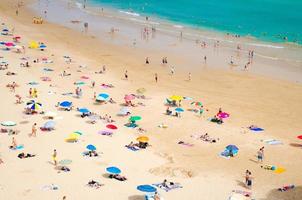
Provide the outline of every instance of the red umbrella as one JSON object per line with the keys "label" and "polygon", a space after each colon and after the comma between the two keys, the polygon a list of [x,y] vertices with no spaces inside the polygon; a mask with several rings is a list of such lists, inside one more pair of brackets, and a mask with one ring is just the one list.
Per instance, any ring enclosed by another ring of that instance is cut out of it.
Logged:
{"label": "red umbrella", "polygon": [[135,99],[135,96],[134,96],[130,94],[131,95],[125,95],[124,99],[127,101],[131,101],[131,100]]}
{"label": "red umbrella", "polygon": [[300,136],[297,136],[297,138],[302,140],[302,135],[298,135]]}
{"label": "red umbrella", "polygon": [[117,128],[118,127],[112,124],[109,124],[105,126],[109,129],[116,130]]}
{"label": "red umbrella", "polygon": [[21,39],[21,37],[19,36],[14,36],[13,39]]}

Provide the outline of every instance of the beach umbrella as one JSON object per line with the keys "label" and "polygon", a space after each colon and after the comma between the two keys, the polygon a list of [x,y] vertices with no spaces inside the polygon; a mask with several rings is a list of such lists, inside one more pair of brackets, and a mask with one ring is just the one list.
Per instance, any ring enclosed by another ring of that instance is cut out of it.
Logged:
{"label": "beach umbrella", "polygon": [[81,76],[81,79],[89,79],[89,77],[87,76]]}
{"label": "beach umbrella", "polygon": [[1,122],[1,125],[4,126],[14,126],[17,124],[15,122],[11,121],[5,121]]}
{"label": "beach umbrella", "polygon": [[184,112],[184,109],[179,107],[174,110],[177,112]]}
{"label": "beach umbrella", "polygon": [[109,96],[109,95],[105,93],[102,93],[98,95],[96,99],[98,101],[104,101],[108,100]]}
{"label": "beach umbrella", "polygon": [[68,101],[64,101],[60,103],[60,106],[65,108],[69,108],[72,104],[73,103]]}
{"label": "beach umbrella", "polygon": [[42,44],[38,47],[41,49],[45,49],[47,46],[44,44]]}
{"label": "beach umbrella", "polygon": [[129,119],[129,121],[138,121],[142,119],[141,116],[131,116]]}
{"label": "beach umbrella", "polygon": [[156,188],[150,185],[139,185],[138,187],[137,185],[137,190],[144,192],[149,192],[150,193],[155,192],[158,190]]}
{"label": "beach umbrella", "polygon": [[35,49],[39,47],[39,44],[37,42],[33,41],[29,43],[29,48]]}
{"label": "beach umbrella", "polygon": [[116,130],[117,128],[118,127],[112,124],[109,124],[105,126],[109,129]]}
{"label": "beach umbrella", "polygon": [[102,130],[98,132],[98,134],[105,135],[111,135],[114,133],[112,131],[108,130]]}
{"label": "beach umbrella", "polygon": [[131,94],[127,95],[126,94],[124,98],[126,101],[130,101],[136,98],[135,97],[135,96]]}
{"label": "beach umbrella", "polygon": [[79,135],[82,135],[83,133],[79,131],[76,131],[72,133]]}
{"label": "beach umbrella", "polygon": [[144,88],[140,88],[135,91],[139,94],[142,94],[146,92],[146,89]]}
{"label": "beach umbrella", "polygon": [[297,138],[302,140],[302,135],[298,135],[300,136],[297,136]]}
{"label": "beach umbrella", "polygon": [[85,82],[81,81],[76,81],[74,84],[78,86],[86,85],[85,84]]}
{"label": "beach umbrella", "polygon": [[13,38],[14,40],[18,40],[21,39],[21,36],[14,36]]}
{"label": "beach umbrella", "polygon": [[6,28],[2,29],[3,32],[7,32],[10,31]]}
{"label": "beach umbrella", "polygon": [[82,113],[89,113],[90,111],[86,108],[80,108],[78,111]]}
{"label": "beach umbrella", "polygon": [[114,166],[106,168],[106,171],[111,174],[120,174],[121,172],[122,171],[118,168]]}
{"label": "beach umbrella", "polygon": [[191,105],[200,106],[204,105],[201,103],[203,102],[192,102]]}
{"label": "beach umbrella", "polygon": [[53,121],[47,121],[44,125],[43,127],[47,129],[53,129],[55,126],[55,122]]}
{"label": "beach umbrella", "polygon": [[222,113],[218,113],[217,116],[220,118],[228,118],[230,115],[229,114],[225,112],[220,112]]}
{"label": "beach umbrella", "polygon": [[38,103],[32,100],[30,103],[29,101],[27,105],[29,106],[27,107],[34,111],[36,111],[40,109],[41,109],[42,105],[41,103]]}
{"label": "beach umbrella", "polygon": [[170,98],[171,100],[178,101],[183,100],[183,97],[181,96],[176,95],[172,95]]}
{"label": "beach umbrella", "polygon": [[140,137],[136,138],[137,141],[145,143],[149,141],[149,138],[146,136],[138,136]]}
{"label": "beach umbrella", "polygon": [[68,138],[74,139],[78,139],[79,135],[80,134],[78,134],[74,132],[74,133],[69,134]]}
{"label": "beach umbrella", "polygon": [[91,151],[95,151],[96,149],[96,147],[94,145],[90,144],[86,146],[87,149]]}
{"label": "beach umbrella", "polygon": [[237,146],[233,145],[228,145],[226,148],[227,150],[232,151],[238,151],[239,149]]}
{"label": "beach umbrella", "polygon": [[14,46],[14,43],[10,42],[9,42],[5,43],[6,48],[7,47],[11,47]]}

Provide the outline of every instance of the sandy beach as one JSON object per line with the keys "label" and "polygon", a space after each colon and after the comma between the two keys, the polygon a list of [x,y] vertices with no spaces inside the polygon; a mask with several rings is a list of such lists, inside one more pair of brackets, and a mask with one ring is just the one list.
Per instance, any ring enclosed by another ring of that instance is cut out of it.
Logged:
{"label": "sandy beach", "polygon": [[[4,34],[0,35],[1,47],[0,60],[3,70],[0,70],[1,103],[0,118],[1,125],[0,142],[0,191],[0,199],[6,200],[25,199],[70,199],[95,199],[99,198],[116,199],[141,200],[145,199],[145,193],[136,189],[140,185],[152,185],[163,199],[221,200],[226,199],[285,200],[302,200],[302,190],[301,169],[302,141],[296,137],[302,134],[302,104],[301,65],[296,63],[286,71],[286,61],[268,61],[256,56],[248,70],[243,70],[248,57],[246,48],[240,53],[242,57],[236,57],[237,51],[222,47],[218,54],[213,48],[213,43],[203,50],[193,42],[180,42],[179,39],[158,34],[157,38],[147,42],[141,38],[141,26],[132,31],[137,34],[127,38],[123,24],[114,36],[110,33],[110,25],[106,25],[99,35],[94,31],[92,22],[89,26],[88,33],[82,32],[83,24],[73,27],[51,21],[51,9],[42,24],[33,24],[33,17],[38,16],[33,10],[34,1],[25,1],[16,14],[17,0],[1,0],[0,11],[1,30],[8,29],[8,35]],[[117,166],[128,180],[121,181],[108,177],[106,167]],[[135,151],[124,146],[131,142],[138,143],[140,135],[149,137],[148,148],[135,147]],[[228,145],[234,145],[239,149],[231,153],[232,157],[220,155]],[[83,156],[83,152],[91,151],[86,148],[90,144],[96,147],[97,157]],[[178,187],[174,188],[170,185],[169,191],[154,185],[161,183],[166,179]],[[43,131],[39,128],[49,121],[55,121],[55,130]],[[82,116],[76,108],[87,108],[98,117]],[[56,105],[65,101],[72,102],[73,108],[70,112]],[[245,182],[246,170],[251,171],[252,188],[247,187]],[[135,128],[125,126],[131,116],[141,116],[140,120],[134,120]],[[125,95],[135,94],[130,102],[136,106],[125,106]],[[181,105],[168,105],[166,100],[173,101],[173,96],[181,99]],[[257,160],[260,147],[264,147],[264,158],[262,163]],[[91,179],[103,185],[98,188],[86,186]],[[100,103],[94,97],[104,93],[110,96]],[[131,114],[124,116],[117,115],[124,106]],[[36,155],[22,160],[17,156],[21,153]],[[238,67],[227,64],[233,55]],[[37,97],[30,96],[29,89],[37,89]],[[214,116],[223,121],[221,125],[210,120]],[[11,148],[13,137],[20,149]],[[282,192],[277,189],[291,185],[295,186]],[[248,129],[251,125],[265,130],[255,131]],[[54,148],[57,152],[57,167],[53,158]],[[37,114],[24,114],[25,107],[30,107],[29,111]],[[70,171],[58,170],[58,166],[66,166]],[[16,94],[21,97],[22,103],[16,103]],[[6,86],[14,82],[19,86],[14,88]],[[37,130],[36,137],[31,136],[33,127]],[[168,64],[162,64],[162,57],[167,57]],[[43,106],[29,104],[32,99]],[[167,106],[172,111],[172,115],[166,115]],[[38,44],[37,48],[29,48],[30,44]],[[111,116],[112,121],[99,117]],[[78,142],[66,142],[71,137]],[[17,42],[13,40],[13,36],[20,36]],[[180,117],[174,116],[178,107]],[[110,136],[100,133],[105,131],[110,132]],[[53,119],[46,117],[52,111]],[[16,47],[10,47],[9,42],[13,42]],[[102,73],[94,73],[103,70],[104,65],[106,70]],[[113,129],[109,124],[115,125],[118,129]],[[147,56],[150,64],[144,63]],[[6,75],[12,71],[17,75]],[[141,88],[145,88],[143,92],[136,92]],[[276,169],[263,169],[272,166]],[[41,48],[41,42],[47,46]],[[8,121],[17,123],[8,125]],[[110,98],[116,103],[109,103]],[[218,117],[224,112],[225,117]],[[210,137],[203,137],[207,132]],[[22,67],[21,63],[30,65]],[[155,74],[159,77],[156,83]],[[16,45],[20,47],[18,54]],[[142,95],[146,98],[136,98]],[[134,38],[137,44],[133,45]],[[203,113],[199,114],[201,108]]]}

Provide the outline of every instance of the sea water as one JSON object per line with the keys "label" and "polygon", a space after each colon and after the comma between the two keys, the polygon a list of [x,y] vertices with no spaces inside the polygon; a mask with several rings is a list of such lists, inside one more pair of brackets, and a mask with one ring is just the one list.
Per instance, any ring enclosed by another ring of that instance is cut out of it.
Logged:
{"label": "sea water", "polygon": [[81,3],[86,3],[91,5],[109,7],[117,9],[127,14],[135,16],[139,15],[144,16],[161,18],[170,21],[180,27],[184,25],[196,28],[204,28],[242,36],[250,36],[261,40],[265,40],[271,42],[290,42],[302,44],[302,0],[77,0]]}

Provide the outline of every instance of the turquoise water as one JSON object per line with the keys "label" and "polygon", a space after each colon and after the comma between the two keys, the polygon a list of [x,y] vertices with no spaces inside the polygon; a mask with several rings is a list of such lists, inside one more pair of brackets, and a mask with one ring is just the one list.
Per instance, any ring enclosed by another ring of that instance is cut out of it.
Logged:
{"label": "turquoise water", "polygon": [[128,11],[130,10],[143,16],[154,16],[169,20],[176,24],[183,24],[195,27],[213,29],[219,31],[227,32],[244,36],[250,35],[259,39],[275,42],[284,42],[283,38],[287,37],[289,42],[293,42],[302,44],[302,0],[88,0],[88,3],[97,4],[101,6],[106,6],[123,10]]}

